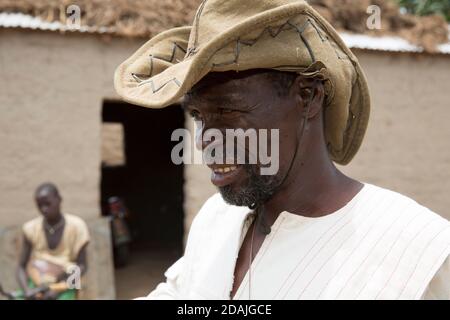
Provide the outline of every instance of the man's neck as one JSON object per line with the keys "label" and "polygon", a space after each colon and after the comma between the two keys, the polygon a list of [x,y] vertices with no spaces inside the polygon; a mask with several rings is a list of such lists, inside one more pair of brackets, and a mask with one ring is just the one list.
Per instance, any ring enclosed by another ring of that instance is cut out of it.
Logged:
{"label": "man's neck", "polygon": [[59,213],[58,216],[53,219],[49,220],[51,219],[45,219],[47,224],[51,226],[53,226],[59,223],[60,223],[60,222],[63,218],[63,217],[62,213]]}
{"label": "man's neck", "polygon": [[359,182],[346,176],[338,170],[329,158],[325,148],[322,150],[315,150],[317,156],[313,157],[310,155],[296,161],[284,184],[276,194],[265,204],[265,208],[267,215],[268,223],[272,224],[281,212],[286,211],[291,213],[309,217],[319,217],[331,214],[344,206],[362,189],[363,185]]}

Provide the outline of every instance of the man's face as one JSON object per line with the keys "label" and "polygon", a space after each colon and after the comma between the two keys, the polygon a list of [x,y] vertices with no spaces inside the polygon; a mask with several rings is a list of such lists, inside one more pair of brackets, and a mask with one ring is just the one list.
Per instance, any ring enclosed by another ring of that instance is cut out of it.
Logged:
{"label": "man's face", "polygon": [[[235,162],[231,164],[207,164],[211,170],[211,182],[218,187],[223,197],[228,203],[241,206],[247,206],[264,201],[273,194],[285,175],[293,157],[297,141],[296,137],[300,120],[300,112],[291,94],[280,96],[273,83],[266,73],[251,71],[247,72],[230,72],[210,74],[194,87],[191,93],[185,96],[184,106],[199,124],[196,129],[196,144],[198,149],[204,149],[211,141],[202,140],[203,133],[209,129],[218,129],[225,135],[226,129],[241,129],[245,131],[249,129],[267,129],[267,150],[273,150],[270,145],[278,141],[271,141],[270,129],[279,129],[279,156],[275,159],[279,162],[279,170],[273,175],[262,175],[260,170],[262,165],[258,158],[257,164],[238,164],[236,160],[237,151],[235,148]],[[245,153],[248,161],[249,148],[248,143],[245,143]],[[272,160],[277,155],[272,154]]]}
{"label": "man's face", "polygon": [[53,221],[59,216],[60,212],[60,206],[61,200],[59,196],[52,191],[47,189],[44,189],[39,191],[36,195],[35,200],[38,208],[40,212],[46,220]]}

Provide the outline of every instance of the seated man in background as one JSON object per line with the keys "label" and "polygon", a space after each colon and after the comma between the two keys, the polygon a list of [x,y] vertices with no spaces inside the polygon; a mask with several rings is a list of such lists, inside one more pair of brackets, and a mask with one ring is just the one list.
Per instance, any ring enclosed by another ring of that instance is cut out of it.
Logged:
{"label": "seated man in background", "polygon": [[35,193],[35,200],[41,215],[23,225],[23,247],[18,268],[18,281],[23,291],[21,297],[27,299],[48,299],[69,300],[78,298],[76,289],[69,285],[67,280],[72,274],[82,276],[87,271],[86,250],[89,240],[88,229],[84,221],[78,217],[68,214],[63,214],[60,207],[62,199],[56,186],[50,183],[40,184]]}

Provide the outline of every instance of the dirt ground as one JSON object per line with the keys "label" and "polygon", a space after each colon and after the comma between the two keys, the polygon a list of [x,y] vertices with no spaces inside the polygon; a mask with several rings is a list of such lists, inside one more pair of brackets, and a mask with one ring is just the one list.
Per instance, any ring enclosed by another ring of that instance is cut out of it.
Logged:
{"label": "dirt ground", "polygon": [[128,300],[148,295],[156,286],[159,283],[165,279],[164,272],[178,259],[179,253],[171,250],[152,250],[140,249],[140,250],[132,252],[129,263],[127,266],[115,270],[116,299]]}

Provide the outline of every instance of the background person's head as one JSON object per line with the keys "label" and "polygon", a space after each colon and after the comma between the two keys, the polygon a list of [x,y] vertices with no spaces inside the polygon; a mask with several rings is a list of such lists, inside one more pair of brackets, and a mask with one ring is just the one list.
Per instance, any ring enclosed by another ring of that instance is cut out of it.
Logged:
{"label": "background person's head", "polygon": [[35,198],[36,204],[40,212],[44,217],[48,221],[55,221],[59,219],[61,214],[61,203],[62,199],[56,186],[52,183],[43,183],[36,188],[35,194]]}
{"label": "background person's head", "polygon": [[122,201],[119,197],[115,196],[113,196],[108,198],[108,202],[109,214],[113,215],[117,215],[120,214],[123,206],[123,202]]}

